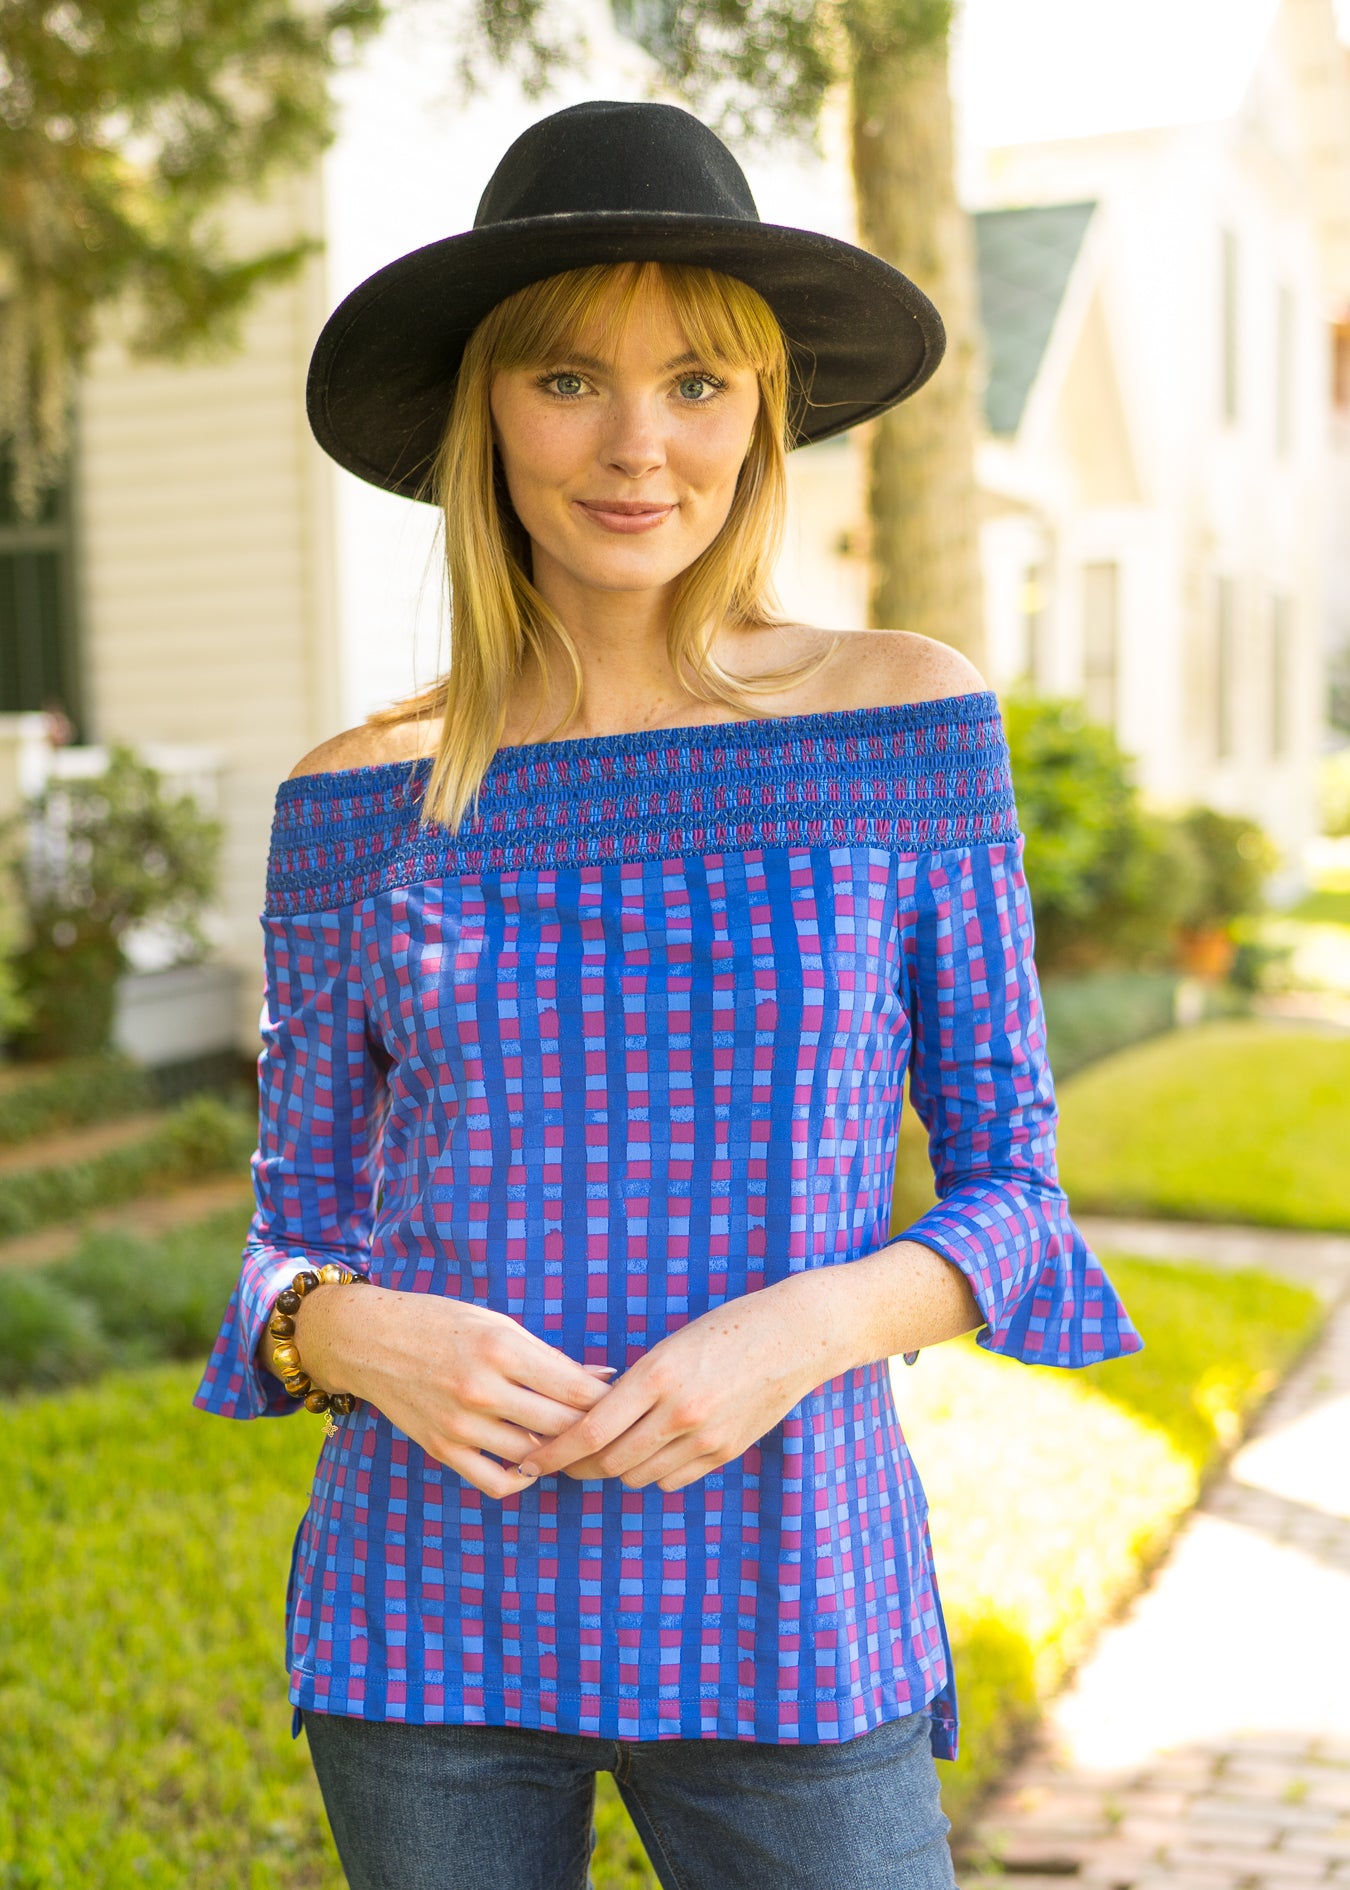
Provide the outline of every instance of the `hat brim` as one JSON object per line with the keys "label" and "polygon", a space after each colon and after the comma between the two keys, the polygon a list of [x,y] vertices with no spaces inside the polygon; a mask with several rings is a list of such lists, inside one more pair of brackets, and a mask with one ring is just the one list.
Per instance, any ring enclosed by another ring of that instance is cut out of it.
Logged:
{"label": "hat brim", "polygon": [[315,438],[337,463],[364,480],[405,497],[429,499],[428,477],[442,437],[463,350],[473,329],[498,302],[534,281],[590,264],[645,260],[697,264],[745,281],[764,297],[784,329],[801,391],[792,416],[795,445],[827,439],[894,406],[923,386],[941,361],[946,339],[940,315],[922,291],[900,271],[858,247],[819,233],[733,218],[615,211],[560,214],[502,222],[437,241],[394,261],[360,284],[329,317],[314,348],[307,384],[307,409]]}

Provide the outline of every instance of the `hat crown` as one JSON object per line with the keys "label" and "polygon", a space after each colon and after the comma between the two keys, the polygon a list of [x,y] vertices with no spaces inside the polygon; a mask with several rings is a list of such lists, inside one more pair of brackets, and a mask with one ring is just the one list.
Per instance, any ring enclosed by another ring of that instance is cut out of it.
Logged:
{"label": "hat crown", "polygon": [[637,212],[671,213],[759,222],[758,212],[748,184],[735,158],[715,134],[687,111],[665,104],[593,101],[566,108],[532,125],[508,148],[483,193],[473,227],[550,215]]}

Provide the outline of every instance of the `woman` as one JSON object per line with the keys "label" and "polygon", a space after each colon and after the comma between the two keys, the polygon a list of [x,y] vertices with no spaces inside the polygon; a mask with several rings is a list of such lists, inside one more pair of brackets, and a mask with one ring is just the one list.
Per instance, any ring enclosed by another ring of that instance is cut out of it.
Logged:
{"label": "woman", "polygon": [[[291,1680],[348,1878],[356,1890],[572,1890],[586,1883],[595,1772],[612,1769],[663,1884],[788,1890],[951,1886],[933,1757],[955,1754],[954,1692],[919,1484],[894,1415],[887,1361],[976,1328],[991,1350],[1071,1367],[1138,1348],[1119,1301],[1071,1224],[1054,1173],[1054,1117],[1005,747],[994,699],[956,652],[903,633],[838,634],[780,621],[768,598],[788,442],[834,433],[914,392],[941,356],[938,316],[899,272],[833,239],[762,225],[732,157],[699,122],[669,106],[594,104],[555,114],[512,146],[487,188],[474,230],[390,264],[336,311],[315,350],[309,407],[318,438],[340,463],[389,489],[443,504],[452,602],[451,669],[436,689],[315,750],[280,789],[269,877],[258,1205],[239,1285],[197,1401],[234,1417],[327,1407],[327,1429],[287,1597]],[[929,1131],[941,1203],[889,1242],[890,1189],[904,1076]]]}

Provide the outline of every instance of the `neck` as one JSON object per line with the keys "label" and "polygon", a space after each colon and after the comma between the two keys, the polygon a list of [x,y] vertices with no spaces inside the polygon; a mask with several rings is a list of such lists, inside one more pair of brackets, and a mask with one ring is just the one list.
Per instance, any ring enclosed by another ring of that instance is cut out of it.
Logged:
{"label": "neck", "polygon": [[[697,700],[674,672],[667,655],[666,640],[676,585],[635,592],[598,590],[578,584],[565,573],[540,569],[537,559],[534,581],[542,597],[564,625],[575,647],[581,670],[581,700],[564,733],[570,736],[602,734],[622,729],[659,725]],[[544,675],[535,670],[527,676],[507,725],[516,721],[516,709],[538,730],[552,729],[572,702],[572,671],[562,651],[548,650]]]}

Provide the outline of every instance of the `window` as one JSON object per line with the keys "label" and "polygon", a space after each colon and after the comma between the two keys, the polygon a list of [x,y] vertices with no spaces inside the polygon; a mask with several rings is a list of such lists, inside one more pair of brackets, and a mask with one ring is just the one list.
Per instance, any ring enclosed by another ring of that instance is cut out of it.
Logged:
{"label": "window", "polygon": [[1282,456],[1291,452],[1294,436],[1294,381],[1295,311],[1293,294],[1286,285],[1278,290],[1276,324],[1275,441],[1277,452]]}
{"label": "window", "polygon": [[1049,669],[1049,653],[1045,645],[1048,620],[1048,573],[1045,565],[1037,563],[1025,568],[1020,599],[1020,619],[1021,641],[1016,682],[1018,686],[1034,690],[1045,688]]}
{"label": "window", "polygon": [[1117,663],[1119,600],[1119,566],[1114,562],[1096,562],[1084,566],[1083,662],[1083,697],[1091,720],[1114,730],[1116,717]]}
{"label": "window", "polygon": [[59,707],[78,728],[81,710],[73,599],[73,582],[68,494],[64,489],[46,493],[34,520],[22,519],[14,503],[9,464],[0,460],[0,713]]}
{"label": "window", "polygon": [[1220,577],[1216,587],[1214,683],[1214,743],[1216,759],[1231,759],[1236,751],[1237,630],[1236,619],[1236,585],[1232,578]]}
{"label": "window", "polygon": [[1271,756],[1278,759],[1289,755],[1292,744],[1292,689],[1295,661],[1295,616],[1293,600],[1285,595],[1272,598],[1270,618],[1269,683],[1269,739]]}
{"label": "window", "polygon": [[1229,423],[1237,421],[1239,410],[1239,371],[1238,367],[1239,337],[1238,305],[1239,293],[1239,261],[1237,236],[1231,231],[1223,231],[1221,241],[1221,326],[1220,349],[1222,388],[1222,417]]}

